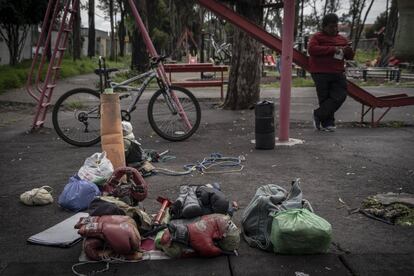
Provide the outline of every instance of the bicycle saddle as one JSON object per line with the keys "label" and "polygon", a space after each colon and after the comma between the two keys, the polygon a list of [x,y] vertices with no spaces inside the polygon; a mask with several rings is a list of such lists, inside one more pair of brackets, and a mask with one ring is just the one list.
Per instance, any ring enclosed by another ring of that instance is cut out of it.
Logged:
{"label": "bicycle saddle", "polygon": [[151,57],[150,62],[151,60],[151,65],[153,65],[153,66],[158,64],[158,63],[163,62],[170,56],[166,55],[163,55],[165,56],[161,56]]}
{"label": "bicycle saddle", "polygon": [[98,75],[108,73],[119,71],[120,70],[116,68],[98,69],[100,68],[96,69],[95,68],[94,73]]}

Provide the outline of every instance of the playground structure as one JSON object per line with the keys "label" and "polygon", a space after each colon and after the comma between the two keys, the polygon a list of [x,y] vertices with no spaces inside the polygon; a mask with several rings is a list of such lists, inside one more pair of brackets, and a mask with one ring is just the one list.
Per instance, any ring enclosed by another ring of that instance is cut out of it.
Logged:
{"label": "playground structure", "polygon": [[[52,97],[61,63],[69,35],[72,31],[74,16],[79,10],[79,0],[64,0],[62,4],[60,0],[50,0],[45,14],[44,21],[27,82],[27,90],[37,103],[36,113],[33,121],[32,130],[43,126],[47,111]],[[282,133],[278,139],[282,141],[288,139],[289,125],[289,114],[291,79],[291,60],[306,70],[309,68],[307,56],[292,48],[293,42],[289,39],[291,34],[293,39],[293,19],[288,16],[284,25],[285,41],[290,40],[282,44],[282,40],[270,34],[260,27],[241,16],[231,9],[215,0],[198,0],[199,3],[219,16],[235,25],[271,49],[283,54],[280,108],[280,128]],[[405,94],[376,97],[355,84],[348,80],[348,94],[362,105],[361,121],[368,111],[372,111],[371,122],[373,126],[381,120],[392,107],[414,105],[414,97],[409,97]],[[133,15],[151,57],[157,57],[158,55],[144,25],[133,0],[128,0]],[[52,29],[61,10],[63,10],[56,40],[44,81],[41,83],[41,73],[46,62],[46,53],[50,44]],[[167,76],[164,68],[161,63],[157,70],[157,74],[164,83],[171,84]],[[294,15],[294,8],[290,2],[286,0],[284,10],[287,15]],[[377,108],[388,108],[375,122],[373,112]],[[366,105],[369,109],[364,111]]]}
{"label": "playground structure", "polygon": [[[400,94],[378,97],[377,97],[348,80],[348,93],[353,99],[362,104],[361,122],[363,122],[365,115],[371,110],[371,125],[373,126],[377,125],[380,121],[388,112],[393,107],[399,107],[403,106],[414,105],[414,97],[410,97],[406,94]],[[199,3],[246,32],[251,36],[259,41],[271,49],[283,54],[282,47],[282,40],[268,33],[260,27],[239,15],[231,9],[215,0],[198,0]],[[308,62],[308,57],[299,51],[293,49],[292,59],[297,64],[308,71],[309,67]],[[375,121],[374,112],[376,108],[387,108]],[[284,91],[281,86],[281,97]],[[365,106],[367,106],[369,110],[364,111]],[[281,102],[281,106],[287,102]],[[288,67],[288,66],[282,68],[282,70]]]}

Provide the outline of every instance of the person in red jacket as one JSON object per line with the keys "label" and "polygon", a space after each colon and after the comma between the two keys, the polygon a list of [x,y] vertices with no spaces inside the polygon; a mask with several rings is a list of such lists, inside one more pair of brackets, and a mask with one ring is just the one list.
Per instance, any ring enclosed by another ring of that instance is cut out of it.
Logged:
{"label": "person in red jacket", "polygon": [[353,59],[354,53],[347,39],[338,34],[338,16],[335,14],[327,14],[322,21],[322,31],[315,33],[311,38],[308,45],[309,61],[309,66],[311,75],[315,83],[318,99],[319,107],[313,111],[313,117],[314,127],[319,130],[332,131],[336,129],[334,114],[341,106],[346,99],[347,91],[347,87],[346,78],[344,72],[344,59]]}

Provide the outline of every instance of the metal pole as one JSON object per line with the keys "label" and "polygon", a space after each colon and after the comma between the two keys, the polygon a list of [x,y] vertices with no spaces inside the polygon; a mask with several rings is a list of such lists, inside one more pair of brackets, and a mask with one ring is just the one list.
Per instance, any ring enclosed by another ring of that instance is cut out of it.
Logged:
{"label": "metal pole", "polygon": [[279,116],[279,133],[278,138],[280,142],[287,142],[289,139],[290,102],[291,94],[292,72],[293,39],[294,26],[295,16],[295,0],[285,0],[284,3],[283,26],[282,52],[281,77],[280,95]]}

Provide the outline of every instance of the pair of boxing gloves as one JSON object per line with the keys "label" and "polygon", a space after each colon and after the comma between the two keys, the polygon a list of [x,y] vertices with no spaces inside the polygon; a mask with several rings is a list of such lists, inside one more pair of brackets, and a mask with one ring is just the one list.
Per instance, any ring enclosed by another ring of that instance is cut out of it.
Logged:
{"label": "pair of boxing gloves", "polygon": [[135,222],[133,219],[127,216],[113,215],[109,215],[107,216],[98,216],[82,217],[75,226],[75,227],[80,235],[86,238],[83,247],[86,255],[93,260],[99,260],[117,255],[121,255],[128,259],[136,259],[140,257],[138,251],[140,247],[141,238]]}
{"label": "pair of boxing gloves", "polygon": [[187,225],[181,224],[170,224],[163,234],[160,241],[161,245],[166,246],[171,246],[173,242],[177,242],[193,248],[199,256],[208,257],[212,257],[220,255],[224,252],[217,245],[216,247],[215,241],[223,239],[228,230],[229,222],[223,214],[212,214],[203,216],[197,221]]}

